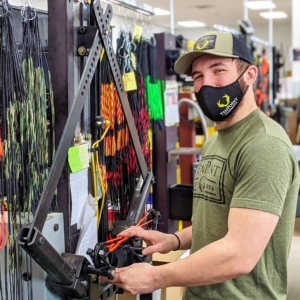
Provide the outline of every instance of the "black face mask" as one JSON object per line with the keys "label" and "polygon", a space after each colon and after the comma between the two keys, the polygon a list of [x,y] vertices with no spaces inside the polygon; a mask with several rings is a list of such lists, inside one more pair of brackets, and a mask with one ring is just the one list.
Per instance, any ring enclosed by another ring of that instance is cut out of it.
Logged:
{"label": "black face mask", "polygon": [[238,78],[235,82],[224,87],[202,86],[200,90],[195,93],[196,98],[203,112],[207,117],[213,121],[222,121],[229,117],[236,109],[240,103],[244,96],[247,90],[243,92],[239,83],[239,80],[244,74],[248,68],[238,77]]}

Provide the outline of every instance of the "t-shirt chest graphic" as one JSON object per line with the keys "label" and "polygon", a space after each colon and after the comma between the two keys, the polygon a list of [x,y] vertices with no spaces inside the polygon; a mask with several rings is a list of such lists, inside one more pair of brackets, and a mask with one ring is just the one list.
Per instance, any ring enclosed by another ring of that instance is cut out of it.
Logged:
{"label": "t-shirt chest graphic", "polygon": [[197,169],[195,177],[194,194],[194,199],[201,199],[221,204],[225,204],[224,181],[225,172],[226,168],[226,159],[219,156],[207,156],[202,159]]}

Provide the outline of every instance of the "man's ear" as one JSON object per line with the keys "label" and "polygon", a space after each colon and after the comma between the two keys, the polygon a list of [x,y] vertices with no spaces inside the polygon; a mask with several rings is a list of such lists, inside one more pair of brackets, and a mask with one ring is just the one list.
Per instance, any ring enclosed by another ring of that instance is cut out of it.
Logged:
{"label": "man's ear", "polygon": [[244,76],[245,83],[249,86],[255,83],[256,80],[258,75],[258,70],[256,66],[254,65],[250,65]]}

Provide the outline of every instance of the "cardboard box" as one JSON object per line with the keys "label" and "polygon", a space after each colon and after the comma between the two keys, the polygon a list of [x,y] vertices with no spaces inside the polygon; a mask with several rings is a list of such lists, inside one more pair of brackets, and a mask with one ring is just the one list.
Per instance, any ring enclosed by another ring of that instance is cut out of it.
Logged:
{"label": "cardboard box", "polygon": [[[187,255],[187,251],[185,250],[179,250],[177,251],[172,251],[166,254],[155,253],[152,257],[153,265],[160,265],[176,261],[182,257],[183,256]],[[160,295],[160,299],[152,299],[155,300],[182,300],[182,297],[184,293],[185,289],[184,287],[168,287],[170,288],[162,289]]]}
{"label": "cardboard box", "polygon": [[182,297],[184,293],[185,289],[186,288],[180,287],[169,287],[169,288],[161,290],[161,295],[160,300],[182,300]]}
{"label": "cardboard box", "polygon": [[[182,300],[182,298],[185,288],[179,287],[171,287],[169,288],[157,291],[156,292],[152,294],[152,300]],[[131,294],[127,292],[124,292],[124,294],[113,295],[110,299],[111,300],[140,300],[139,294],[138,296],[131,295]]]}
{"label": "cardboard box", "polygon": [[125,291],[124,294],[118,294],[111,297],[110,300],[136,300],[137,298],[137,296],[130,294],[131,293]]}
{"label": "cardboard box", "polygon": [[166,263],[173,262],[177,260],[184,254],[185,254],[186,250],[179,250],[177,251],[172,251],[166,254],[154,253],[152,256],[152,260],[154,265],[158,265],[155,263]]}

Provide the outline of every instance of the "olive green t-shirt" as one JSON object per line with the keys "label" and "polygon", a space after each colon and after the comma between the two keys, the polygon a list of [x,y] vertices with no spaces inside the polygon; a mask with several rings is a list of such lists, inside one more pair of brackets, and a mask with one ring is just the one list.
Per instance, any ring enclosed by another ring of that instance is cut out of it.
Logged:
{"label": "olive green t-shirt", "polygon": [[230,208],[234,207],[255,209],[272,213],[280,216],[278,224],[261,258],[251,273],[236,278],[219,284],[187,288],[183,300],[201,299],[228,300],[253,300],[286,299],[287,291],[287,263],[294,225],[296,206],[299,188],[299,166],[291,142],[281,126],[266,116],[261,111],[257,110],[229,128],[219,131],[207,140],[203,148],[201,161],[195,174],[193,208],[193,235],[191,253],[196,251],[215,241],[224,237],[228,231],[228,217]]}

